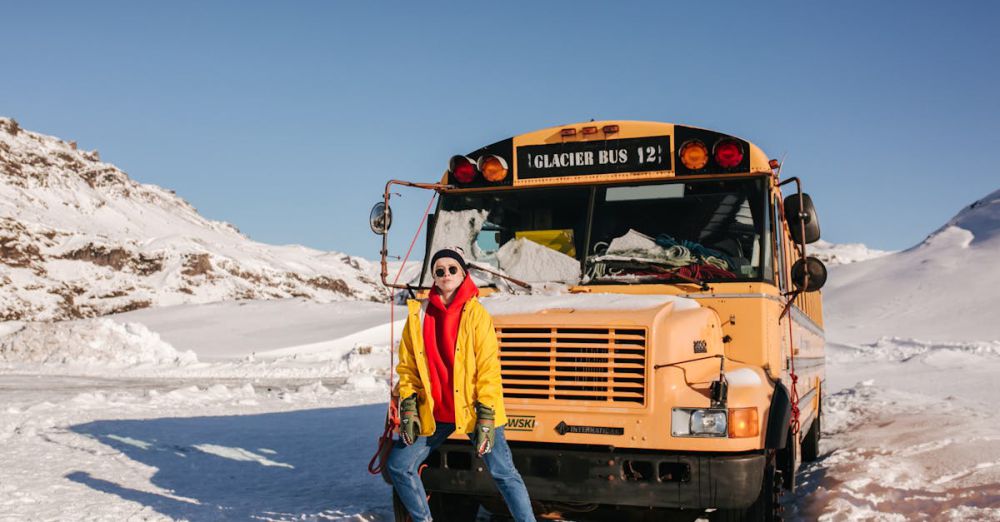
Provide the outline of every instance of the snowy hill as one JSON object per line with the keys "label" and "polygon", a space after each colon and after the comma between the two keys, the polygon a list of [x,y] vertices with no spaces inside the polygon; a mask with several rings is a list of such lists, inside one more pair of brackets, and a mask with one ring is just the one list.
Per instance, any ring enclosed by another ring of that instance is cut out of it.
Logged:
{"label": "snowy hill", "polygon": [[368,261],[333,252],[323,252],[299,246],[273,246],[251,241],[230,224],[205,219],[187,202],[159,186],[137,183],[112,164],[101,162],[98,153],[78,150],[75,143],[21,129],[15,120],[0,118],[0,320],[45,320],[89,317],[148,307],[238,299],[263,299],[301,297],[327,302],[347,299],[380,300],[387,295],[370,274],[377,272]]}
{"label": "snowy hill", "polygon": [[828,284],[824,289],[826,320],[829,336],[843,342],[870,342],[882,336],[912,337],[933,341],[986,341],[1000,339],[1000,321],[996,320],[1000,304],[1000,216],[1000,189],[970,205],[919,244],[907,250],[862,262],[832,267]]}
{"label": "snowy hill", "polygon": [[820,240],[807,246],[807,254],[821,260],[829,267],[869,260],[893,253],[888,251],[872,249],[861,243],[853,243],[835,244]]}

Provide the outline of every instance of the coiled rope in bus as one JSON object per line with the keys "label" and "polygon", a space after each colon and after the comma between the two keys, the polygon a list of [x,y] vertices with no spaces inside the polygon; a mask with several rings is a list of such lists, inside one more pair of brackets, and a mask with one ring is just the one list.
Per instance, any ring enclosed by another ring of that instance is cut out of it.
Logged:
{"label": "coiled rope in bus", "polygon": [[[395,295],[390,297],[390,338],[389,342],[390,356],[390,362],[388,374],[388,385],[389,393],[388,408],[383,432],[378,441],[377,449],[368,465],[368,470],[371,475],[381,474],[392,447],[392,434],[399,425],[399,416],[398,405],[393,399],[393,381],[395,345],[394,327],[395,323]],[[393,281],[393,287],[397,284],[404,270],[409,257],[425,223],[429,212],[438,193],[433,192],[429,202],[395,277]]]}

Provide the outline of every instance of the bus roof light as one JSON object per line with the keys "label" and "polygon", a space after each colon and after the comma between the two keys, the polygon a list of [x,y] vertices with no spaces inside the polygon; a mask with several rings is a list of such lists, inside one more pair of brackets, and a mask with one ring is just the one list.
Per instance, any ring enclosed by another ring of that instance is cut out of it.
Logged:
{"label": "bus roof light", "polygon": [[688,140],[681,146],[679,154],[682,164],[687,168],[694,171],[704,168],[708,161],[709,157],[708,150],[704,143],[699,140]]}
{"label": "bus roof light", "polygon": [[619,125],[605,125],[602,129],[605,134],[614,134],[619,132]]}
{"label": "bus roof light", "polygon": [[737,166],[742,162],[744,155],[741,145],[734,139],[725,138],[717,142],[713,148],[713,153],[715,161],[721,168],[732,168]]}
{"label": "bus roof light", "polygon": [[479,158],[477,163],[479,170],[487,181],[492,182],[499,182],[504,180],[508,174],[508,165],[505,159],[496,155],[486,155]]}
{"label": "bus roof light", "polygon": [[779,170],[781,166],[780,162],[776,159],[770,159],[769,162],[769,167],[773,170]]}
{"label": "bus roof light", "polygon": [[582,132],[584,135],[588,135],[597,134],[599,129],[595,126],[587,126],[582,128]]}
{"label": "bus roof light", "polygon": [[449,171],[456,180],[461,183],[471,183],[475,178],[476,166],[468,157],[457,155],[451,158],[449,162]]}
{"label": "bus roof light", "polygon": [[561,130],[561,136],[564,137],[571,137],[576,135],[578,131],[574,128],[565,128]]}

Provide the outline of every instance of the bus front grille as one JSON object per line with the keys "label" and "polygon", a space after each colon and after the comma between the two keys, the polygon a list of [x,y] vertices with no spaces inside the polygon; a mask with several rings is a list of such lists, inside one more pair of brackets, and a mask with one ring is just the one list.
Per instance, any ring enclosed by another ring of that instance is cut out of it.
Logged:
{"label": "bus front grille", "polygon": [[641,328],[592,327],[586,328],[498,327],[504,396],[510,398],[567,401],[592,401],[642,406],[645,398],[646,330]]}

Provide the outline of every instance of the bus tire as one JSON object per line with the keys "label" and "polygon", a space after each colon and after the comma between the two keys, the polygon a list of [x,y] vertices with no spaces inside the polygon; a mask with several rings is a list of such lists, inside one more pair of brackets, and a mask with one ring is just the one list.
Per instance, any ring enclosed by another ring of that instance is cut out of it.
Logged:
{"label": "bus tire", "polygon": [[717,510],[712,520],[716,522],[775,522],[781,520],[781,506],[779,501],[782,488],[782,474],[771,461],[765,468],[759,496],[747,509],[735,509]]}
{"label": "bus tire", "polygon": [[472,497],[457,494],[435,493],[430,494],[429,504],[433,520],[439,522],[469,522],[475,520],[479,509],[479,502]]}
{"label": "bus tire", "polygon": [[412,519],[397,493],[394,487],[392,493],[392,502],[394,518],[394,522],[412,522]]}

